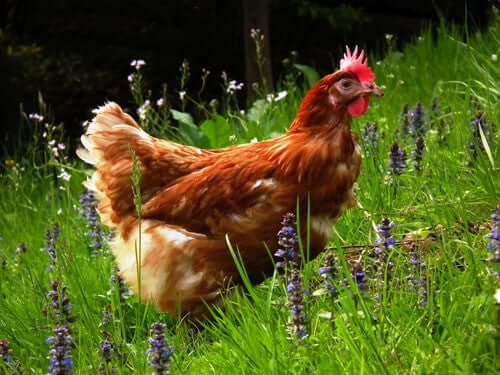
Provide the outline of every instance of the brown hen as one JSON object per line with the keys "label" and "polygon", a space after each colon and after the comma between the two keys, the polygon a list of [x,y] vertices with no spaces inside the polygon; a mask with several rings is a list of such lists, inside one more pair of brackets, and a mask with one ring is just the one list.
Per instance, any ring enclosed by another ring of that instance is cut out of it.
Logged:
{"label": "brown hen", "polygon": [[[140,259],[141,297],[154,303],[159,309],[173,314],[179,311],[196,314],[204,310],[203,301],[212,302],[229,282],[239,282],[240,278],[225,240],[226,233],[233,245],[239,249],[250,277],[255,283],[273,271],[272,263],[265,246],[276,249],[276,237],[282,216],[289,211],[294,211],[298,200],[303,207],[310,200],[311,224],[311,256],[315,256],[323,249],[330,237],[333,224],[345,208],[355,204],[353,186],[360,173],[361,153],[355,137],[351,132],[351,118],[366,113],[371,95],[382,96],[382,92],[373,82],[375,77],[367,65],[363,50],[359,55],[356,47],[352,55],[348,49],[341,62],[339,71],[324,77],[307,93],[286,135],[269,140],[214,150],[205,150],[155,138],[140,129],[136,122],[115,103],[109,103],[98,109],[96,116],[82,139],[83,148],[77,151],[80,158],[96,167],[93,177],[86,184],[96,195],[99,201],[99,212],[103,223],[116,230],[116,236],[110,245],[123,278],[138,293],[138,271],[136,247],[141,229],[141,255]],[[134,206],[131,182],[132,162],[130,148],[136,153],[141,169],[142,219],[140,227]]]}

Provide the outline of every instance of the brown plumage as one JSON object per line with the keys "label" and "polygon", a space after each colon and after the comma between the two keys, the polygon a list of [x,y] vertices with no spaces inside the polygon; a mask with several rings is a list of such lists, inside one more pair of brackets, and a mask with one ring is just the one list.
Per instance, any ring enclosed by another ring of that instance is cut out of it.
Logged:
{"label": "brown plumage", "polygon": [[226,233],[234,246],[239,249],[250,277],[256,282],[272,271],[272,264],[264,244],[271,249],[276,249],[276,237],[282,216],[287,212],[294,211],[298,199],[304,209],[310,196],[311,208],[311,256],[317,255],[327,243],[334,222],[345,208],[355,204],[353,186],[360,172],[361,157],[359,147],[351,131],[351,117],[363,114],[367,110],[370,95],[382,95],[381,91],[373,82],[374,77],[361,56],[345,55],[342,70],[324,77],[306,95],[289,130],[285,135],[265,141],[214,150],[203,150],[148,136],[116,103],[108,103],[96,111],[96,116],[82,139],[83,148],[77,152],[83,160],[96,166],[96,172],[86,185],[97,194],[102,222],[117,231],[111,247],[123,277],[137,293],[137,268],[135,251],[139,227],[134,205],[131,184],[132,163],[129,148],[135,150],[142,171],[141,296],[162,310],[173,314],[178,311],[197,313],[205,309],[202,301],[213,302],[223,287],[240,280],[225,240]]}

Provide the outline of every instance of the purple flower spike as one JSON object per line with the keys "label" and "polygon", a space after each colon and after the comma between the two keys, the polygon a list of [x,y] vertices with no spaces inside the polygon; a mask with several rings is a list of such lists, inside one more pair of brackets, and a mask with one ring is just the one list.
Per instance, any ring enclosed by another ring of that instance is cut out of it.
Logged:
{"label": "purple flower spike", "polygon": [[414,109],[408,111],[410,118],[410,127],[409,129],[411,134],[415,136],[420,136],[424,135],[427,131],[425,118],[427,113],[424,109],[423,105],[419,102]]}
{"label": "purple flower spike", "polygon": [[91,247],[96,251],[101,250],[106,240],[106,235],[104,231],[101,226],[99,217],[97,209],[98,203],[92,191],[87,191],[81,195],[79,199],[80,204],[83,210],[83,214],[87,220],[90,230],[87,234],[88,237],[92,239]]}
{"label": "purple flower spike", "polygon": [[71,375],[73,372],[72,349],[73,339],[69,334],[68,328],[65,326],[58,326],[54,331],[54,336],[49,337],[45,342],[52,345],[49,351],[49,357],[50,363],[47,371],[52,375]]}
{"label": "purple flower spike", "polygon": [[388,165],[391,169],[388,172],[389,175],[393,175],[397,176],[401,175],[406,167],[406,162],[407,156],[405,151],[401,149],[398,143],[394,142],[391,147],[389,154],[390,161],[389,161]]}
{"label": "purple flower spike", "polygon": [[49,256],[49,265],[47,268],[47,272],[52,272],[53,268],[56,264],[57,256],[56,246],[57,240],[60,234],[60,228],[59,223],[56,222],[52,228],[46,232],[45,238],[47,246],[45,249]]}
{"label": "purple flower spike", "polygon": [[495,213],[491,217],[493,223],[492,230],[491,234],[489,235],[490,241],[487,246],[489,250],[493,252],[489,259],[490,262],[494,262],[496,263],[500,262],[500,204],[499,204]]}
{"label": "purple flower spike", "polygon": [[288,305],[291,314],[290,321],[290,328],[294,335],[300,338],[304,338],[308,336],[306,328],[307,320],[304,313],[304,292],[302,286],[302,281],[299,269],[293,268],[288,281],[288,286],[287,290],[288,294]]}
{"label": "purple flower spike", "polygon": [[99,372],[103,375],[116,373],[116,369],[111,367],[111,362],[113,358],[114,350],[113,346],[111,342],[107,340],[103,340],[100,344],[99,355],[100,359]]}
{"label": "purple flower spike", "polygon": [[417,291],[420,297],[419,305],[423,306],[427,305],[428,300],[427,295],[427,283],[426,270],[427,266],[425,262],[422,262],[420,258],[416,247],[413,247],[410,253],[410,260],[411,266],[408,275],[406,279],[411,290]]}
{"label": "purple flower spike", "polygon": [[374,255],[377,258],[376,263],[376,269],[377,271],[375,276],[380,280],[384,280],[384,273],[387,267],[389,272],[393,267],[392,261],[387,264],[389,256],[393,249],[396,242],[392,235],[392,230],[396,227],[395,223],[390,221],[387,217],[382,220],[382,223],[377,226],[377,239],[375,240]]}
{"label": "purple flower spike", "polygon": [[375,123],[367,123],[365,127],[363,128],[362,133],[362,138],[366,147],[364,148],[367,155],[369,155],[371,151],[372,152],[377,149],[378,143],[378,139],[377,124]]}
{"label": "purple flower spike", "polygon": [[324,288],[328,291],[335,297],[338,293],[337,287],[332,283],[337,277],[337,270],[335,262],[335,258],[333,254],[330,253],[325,256],[324,265],[318,269],[318,274],[323,277],[324,281]]}
{"label": "purple flower spike", "polygon": [[433,116],[439,116],[439,107],[438,98],[434,97],[431,102],[431,109]]}
{"label": "purple flower spike", "polygon": [[424,139],[423,137],[419,137],[416,139],[415,146],[415,151],[413,155],[414,161],[413,165],[417,171],[421,171],[422,168],[421,165],[425,148],[425,144]]}
{"label": "purple flower spike", "polygon": [[130,291],[128,287],[126,286],[124,281],[119,274],[119,270],[116,266],[114,272],[110,277],[109,281],[112,285],[111,289],[108,291],[108,295],[111,295],[115,293],[115,290],[118,290],[120,302],[124,302],[130,295]]}
{"label": "purple flower spike", "polygon": [[70,301],[66,293],[68,287],[64,285],[60,286],[59,280],[53,280],[51,283],[51,290],[48,292],[46,297],[49,302],[50,307],[55,315],[57,325],[66,325],[72,322],[71,312],[73,305]]}
{"label": "purple flower spike", "polygon": [[10,355],[12,351],[10,347],[9,342],[7,339],[3,339],[1,340],[0,341],[0,357],[8,367],[11,363],[12,359]]}
{"label": "purple flower spike", "polygon": [[276,263],[276,267],[285,269],[288,267],[292,268],[297,266],[297,253],[296,248],[298,241],[296,232],[295,228],[296,222],[295,215],[292,213],[288,213],[284,215],[282,222],[282,227],[277,234],[279,249],[273,254],[278,257],[283,259]]}
{"label": "purple flower spike", "polygon": [[365,286],[369,279],[366,276],[366,274],[361,263],[355,263],[351,271],[352,278],[353,280],[356,284],[359,290],[364,290]]}
{"label": "purple flower spike", "polygon": [[153,336],[149,339],[150,349],[145,353],[149,358],[149,365],[154,371],[153,373],[156,375],[169,374],[170,363],[170,358],[174,350],[174,346],[169,346],[164,334],[166,325],[162,323],[153,323],[151,330],[151,336]]}

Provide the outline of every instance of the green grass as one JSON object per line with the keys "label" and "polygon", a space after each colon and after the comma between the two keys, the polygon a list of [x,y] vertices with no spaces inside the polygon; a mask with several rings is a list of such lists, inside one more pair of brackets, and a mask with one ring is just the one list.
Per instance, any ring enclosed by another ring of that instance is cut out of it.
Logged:
{"label": "green grass", "polygon": [[[359,291],[351,284],[343,289],[337,301],[324,297],[306,297],[309,337],[299,344],[289,338],[287,328],[286,285],[278,273],[259,286],[238,290],[226,299],[225,309],[216,311],[214,320],[197,331],[185,322],[156,312],[133,296],[121,303],[117,292],[108,293],[114,264],[110,255],[91,253],[86,223],[79,212],[78,196],[84,191],[81,183],[88,172],[82,164],[67,164],[72,177],[62,191],[53,175],[54,163],[34,165],[26,155],[17,157],[19,173],[9,165],[0,178],[0,260],[4,262],[0,272],[0,338],[7,338],[13,350],[12,357],[28,373],[47,374],[49,345],[44,342],[53,330],[53,316],[47,309],[46,295],[53,277],[69,287],[67,293],[72,302],[75,374],[97,373],[99,362],[97,349],[104,329],[110,333],[117,353],[114,364],[119,374],[150,373],[145,354],[151,322],[160,321],[167,323],[167,339],[175,347],[171,372],[175,374],[358,374],[497,373],[498,328],[496,307],[493,296],[498,283],[494,276],[496,266],[486,262],[490,217],[499,202],[499,136],[494,127],[499,125],[500,67],[490,56],[500,53],[500,24],[498,15],[487,33],[470,37],[465,44],[460,32],[442,27],[434,39],[428,31],[402,52],[392,51],[379,63],[370,58],[379,85],[385,86],[386,96],[381,100],[373,100],[368,115],[354,121],[353,128],[358,135],[368,120],[377,122],[380,136],[377,147],[364,157],[358,192],[359,201],[378,224],[386,216],[398,224],[393,234],[398,241],[409,232],[420,231],[430,240],[418,250],[427,264],[428,305],[418,306],[419,296],[408,288],[405,280],[410,266],[407,250],[398,246],[393,254],[393,282],[390,289],[381,291],[372,283],[367,291]],[[283,87],[291,92],[284,100],[271,104],[261,101],[244,115],[235,110],[206,123],[201,137],[191,139],[181,132],[179,138],[210,147],[268,137],[284,130],[293,117],[303,92],[289,83]],[[392,142],[398,141],[410,156],[413,151],[413,137],[403,138],[395,131],[401,127],[400,114],[405,102],[413,108],[418,100],[428,108],[433,96],[439,100],[439,116],[429,122],[422,174],[410,167],[391,184],[386,181],[388,152]],[[376,238],[371,223],[359,209],[353,209],[345,213],[339,221],[330,246],[339,259],[341,279],[348,275],[351,251],[341,247],[352,244],[372,244]],[[490,123],[489,156],[482,150],[474,160],[468,149],[471,138],[469,124],[478,104]],[[52,274],[45,272],[48,264],[44,234],[56,220],[61,226],[56,265]],[[321,259],[305,264],[302,274],[306,287],[313,291],[320,281],[317,272]],[[100,327],[103,307],[112,305],[113,323]],[[21,241],[27,244],[27,252],[15,253]],[[229,140],[226,133],[214,134],[221,127],[236,136]],[[381,294],[380,308],[375,308],[374,292]],[[370,262],[366,250],[362,259],[369,268]],[[331,312],[334,320],[325,318],[325,312]]]}

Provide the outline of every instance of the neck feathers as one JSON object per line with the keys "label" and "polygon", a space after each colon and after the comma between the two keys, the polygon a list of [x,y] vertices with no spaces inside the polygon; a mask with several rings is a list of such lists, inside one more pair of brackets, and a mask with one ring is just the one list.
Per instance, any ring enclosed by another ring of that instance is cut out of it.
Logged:
{"label": "neck feathers", "polygon": [[344,122],[350,123],[350,117],[344,107],[336,109],[330,99],[328,88],[331,82],[335,77],[335,73],[325,77],[312,87],[303,100],[296,116],[290,127],[289,132],[295,132],[304,130],[311,127],[323,126],[334,127]]}

